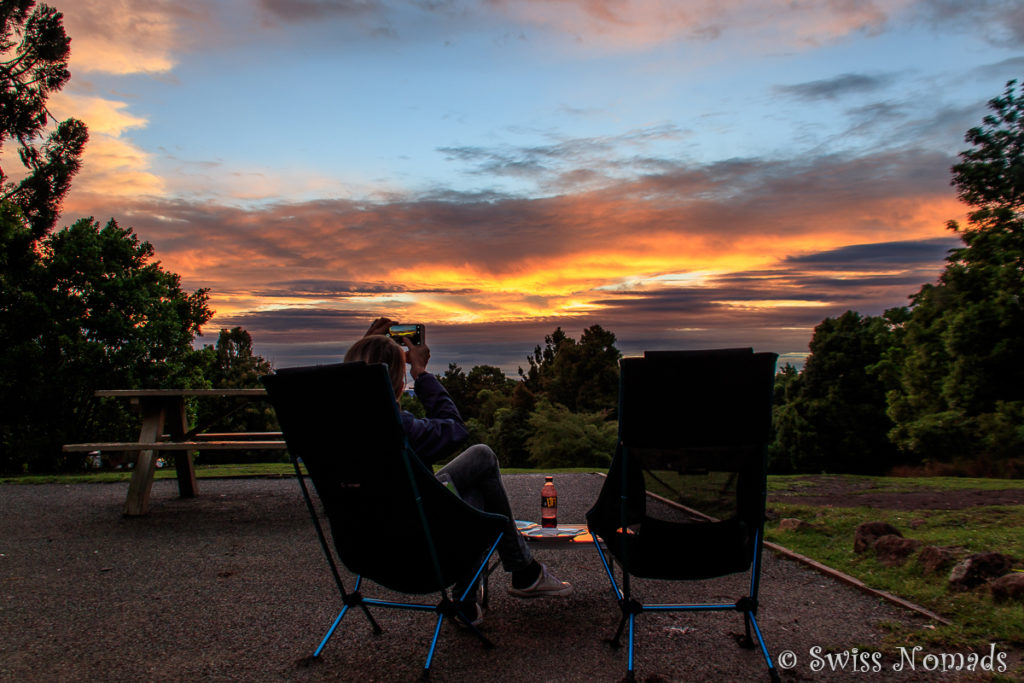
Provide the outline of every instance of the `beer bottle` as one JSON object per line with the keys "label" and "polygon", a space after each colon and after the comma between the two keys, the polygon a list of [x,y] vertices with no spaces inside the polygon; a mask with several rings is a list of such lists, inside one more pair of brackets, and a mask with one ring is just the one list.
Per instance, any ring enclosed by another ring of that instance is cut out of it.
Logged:
{"label": "beer bottle", "polygon": [[554,485],[552,476],[545,476],[545,482],[542,488],[541,495],[541,523],[543,528],[553,528],[557,527],[557,493]]}

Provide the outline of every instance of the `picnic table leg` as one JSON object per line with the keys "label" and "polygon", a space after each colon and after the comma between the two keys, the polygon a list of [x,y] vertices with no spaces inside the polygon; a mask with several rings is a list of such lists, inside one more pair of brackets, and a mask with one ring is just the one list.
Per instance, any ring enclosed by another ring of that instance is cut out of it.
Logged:
{"label": "picnic table leg", "polygon": [[[137,454],[135,466],[130,482],[124,514],[130,516],[144,515],[147,510],[156,464],[156,452],[152,450],[139,450]],[[158,441],[162,435],[166,414],[166,403],[158,399],[143,397],[139,403],[142,416],[142,425],[139,439],[140,443],[152,443]]]}
{"label": "picnic table leg", "polygon": [[[180,451],[175,453],[175,463],[180,498],[191,498],[196,496],[197,488],[194,466],[192,461],[193,451]],[[167,428],[172,441],[183,441],[188,430],[188,420],[184,400],[170,400],[166,406],[168,423]]]}

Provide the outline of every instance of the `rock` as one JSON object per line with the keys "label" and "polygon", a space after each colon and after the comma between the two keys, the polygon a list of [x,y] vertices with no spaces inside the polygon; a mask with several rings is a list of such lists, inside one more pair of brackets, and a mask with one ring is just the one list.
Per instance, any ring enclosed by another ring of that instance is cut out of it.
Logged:
{"label": "rock", "polygon": [[904,563],[909,556],[920,546],[920,540],[908,539],[892,534],[888,534],[878,538],[872,546],[880,562],[890,568]]}
{"label": "rock", "polygon": [[953,590],[969,590],[993,578],[1001,577],[1012,569],[1012,559],[1007,556],[997,552],[985,552],[971,555],[953,567],[949,577],[949,588]]}
{"label": "rock", "polygon": [[990,582],[989,586],[992,592],[992,597],[995,602],[1024,602],[1024,573],[1020,572],[1011,572]]}
{"label": "rock", "polygon": [[785,518],[779,521],[778,529],[783,530],[801,531],[815,528],[812,524],[806,522],[800,519],[794,518]]}
{"label": "rock", "polygon": [[866,522],[859,525],[855,531],[854,548],[854,553],[863,553],[872,548],[876,540],[882,536],[889,535],[902,536],[901,532],[890,524],[883,522]]}
{"label": "rock", "polygon": [[917,561],[925,574],[936,574],[950,567],[955,562],[955,555],[951,549],[935,546],[925,546],[918,552]]}

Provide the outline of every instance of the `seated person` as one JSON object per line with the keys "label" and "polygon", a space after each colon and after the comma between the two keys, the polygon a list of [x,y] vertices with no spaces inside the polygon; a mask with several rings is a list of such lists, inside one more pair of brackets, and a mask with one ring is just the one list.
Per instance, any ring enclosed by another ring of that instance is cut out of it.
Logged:
{"label": "seated person", "polygon": [[[415,393],[425,408],[427,418],[418,419],[406,410],[401,413],[402,423],[410,444],[421,461],[428,466],[451,453],[468,437],[468,432],[452,399],[437,378],[426,370],[431,351],[426,344],[403,346],[385,334],[394,321],[380,317],[371,325],[366,334],[347,351],[343,360],[387,364],[397,402],[405,389],[406,363],[414,380]],[[511,573],[510,595],[522,598],[569,595],[573,589],[569,583],[558,580],[545,565],[534,560],[515,524],[508,498],[502,483],[497,458],[488,446],[481,444],[468,448],[449,462],[436,475],[441,482],[451,483],[461,498],[478,509],[505,515],[510,521],[497,549],[504,569]],[[475,604],[467,613],[476,626],[482,620],[481,590],[477,590]],[[462,593],[456,585],[456,597]]]}

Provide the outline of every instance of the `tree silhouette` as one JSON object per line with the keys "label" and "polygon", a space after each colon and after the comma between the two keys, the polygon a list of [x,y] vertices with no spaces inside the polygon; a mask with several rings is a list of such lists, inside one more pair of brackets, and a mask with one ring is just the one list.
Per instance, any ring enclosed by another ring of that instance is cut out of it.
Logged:
{"label": "tree silhouette", "polygon": [[61,203],[80,164],[81,156],[88,138],[87,127],[80,121],[69,117],[47,132],[53,118],[46,106],[48,95],[60,90],[70,77],[67,64],[70,53],[70,41],[63,28],[63,14],[46,5],[35,6],[34,0],[6,0],[0,4],[0,138],[0,151],[9,140],[16,144],[26,174],[16,182],[8,171],[0,167],[0,201],[8,201],[18,206],[30,227],[33,239],[38,239],[52,229],[59,215]]}
{"label": "tree silhouette", "polygon": [[889,412],[896,425],[892,435],[898,446],[918,457],[945,460],[992,460],[990,471],[1001,472],[1014,465],[1008,461],[1024,452],[1024,280],[1024,91],[1011,80],[1002,95],[991,100],[982,126],[971,128],[964,138],[973,147],[960,153],[960,162],[952,167],[952,182],[960,198],[972,207],[965,227],[952,220],[948,226],[959,234],[965,246],[952,251],[938,283],[926,285],[912,297],[912,314],[905,327],[904,342],[889,353],[891,364],[901,367],[900,388],[890,395]]}

